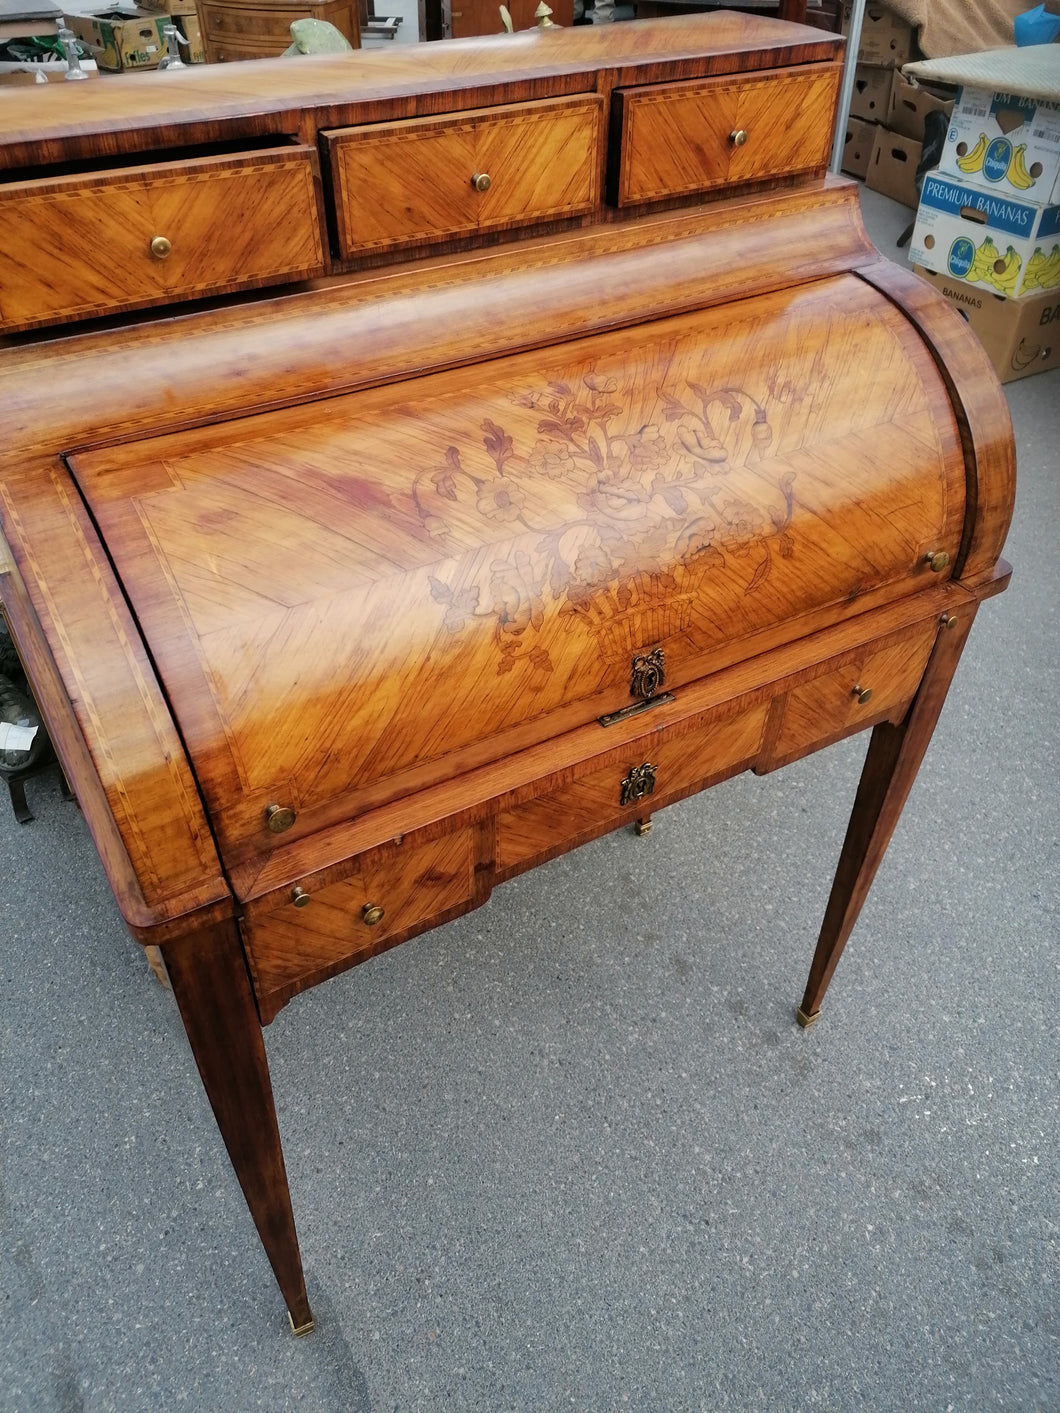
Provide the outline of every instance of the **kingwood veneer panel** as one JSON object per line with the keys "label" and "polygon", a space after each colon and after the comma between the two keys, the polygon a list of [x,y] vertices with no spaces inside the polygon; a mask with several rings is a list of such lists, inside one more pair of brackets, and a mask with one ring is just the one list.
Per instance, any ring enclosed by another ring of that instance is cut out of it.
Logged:
{"label": "kingwood veneer panel", "polygon": [[[794,637],[802,619],[827,606],[888,601],[922,586],[926,549],[958,550],[965,491],[956,429],[931,411],[942,399],[939,374],[902,317],[873,291],[849,278],[496,362],[486,380],[473,368],[239,423],[72,458],[73,471],[104,534],[176,712],[226,856],[234,865],[277,847],[265,810],[277,801],[297,812],[296,838],[342,811],[346,817],[546,737],[581,704],[581,721],[624,704],[632,655],[646,647],[665,647],[670,682],[688,682],[708,671],[714,654],[781,624]],[[879,397],[865,398],[861,368],[880,369]]]}

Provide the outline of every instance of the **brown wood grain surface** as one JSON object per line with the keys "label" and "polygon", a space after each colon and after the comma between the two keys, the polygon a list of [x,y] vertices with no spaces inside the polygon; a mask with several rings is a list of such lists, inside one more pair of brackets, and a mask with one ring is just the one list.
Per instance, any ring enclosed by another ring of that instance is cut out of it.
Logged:
{"label": "brown wood grain surface", "polygon": [[616,93],[617,123],[621,125],[620,168],[616,198],[620,206],[801,172],[824,172],[830,151],[840,73],[834,64],[804,66],[757,76],[620,89]]}
{"label": "brown wood grain surface", "polygon": [[[553,734],[552,714],[609,693],[622,705],[633,653],[664,644],[673,682],[700,677],[720,650],[781,623],[795,636],[803,616],[897,584],[918,591],[926,549],[958,550],[965,483],[934,365],[891,306],[850,278],[710,312],[492,365],[487,390],[477,369],[354,396],[328,405],[73,458],[72,465],[149,642],[230,865],[272,849],[264,811],[273,802],[296,810],[302,835],[340,810],[345,816],[461,770],[485,742],[496,758]],[[859,396],[866,364],[879,370],[879,399]],[[812,335],[827,326],[826,348]]]}
{"label": "brown wood grain surface", "polygon": [[[299,981],[337,972],[339,965],[365,960],[414,929],[420,931],[469,907],[475,895],[473,830],[466,828],[423,843],[395,844],[386,858],[362,861],[349,877],[305,892],[306,901],[299,907],[289,894],[271,910],[244,925],[249,963],[259,995],[291,990]],[[371,908],[382,913],[376,921]]]}
{"label": "brown wood grain surface", "polygon": [[[805,637],[781,646],[767,647],[675,693],[644,716],[635,716],[605,729],[596,720],[564,729],[548,740],[395,801],[301,839],[295,837],[257,865],[232,870],[232,880],[242,898],[244,915],[251,920],[268,912],[296,886],[315,887],[347,877],[356,869],[354,858],[414,831],[417,839],[430,838],[523,805],[643,747],[660,733],[692,736],[729,717],[771,702],[782,714],[784,695],[817,677],[862,660],[867,652],[896,647],[928,620],[934,622],[954,604],[966,603],[968,596],[950,581],[817,630],[809,620]],[[767,733],[754,769],[769,769],[772,739]],[[826,721],[829,736],[841,735]]]}
{"label": "brown wood grain surface", "polygon": [[[866,240],[852,184],[824,176],[842,40],[798,26],[723,12],[292,62],[206,66],[131,82],[0,92],[0,319],[23,327],[111,312],[93,332],[0,340],[0,596],[52,735],[128,924],[143,943],[160,945],[203,1082],[294,1324],[311,1323],[260,1025],[298,992],[485,901],[495,883],[746,768],[766,772],[855,731],[873,729],[870,750],[799,1017],[812,1022],[913,782],[979,602],[1008,582],[1001,551],[1015,489],[1011,428],[999,384],[962,322],[930,288],[881,259]],[[119,309],[239,289],[241,304],[118,323]],[[261,0],[223,43],[276,39],[278,6]],[[328,272],[311,290],[265,297],[250,287]],[[707,192],[713,207],[636,215]],[[333,188],[316,175],[321,137]],[[109,284],[100,247],[122,262]]]}
{"label": "brown wood grain surface", "polygon": [[[597,205],[602,99],[595,95],[472,111],[454,118],[413,120],[324,133],[335,186],[340,252],[348,258],[374,248],[412,245],[447,235],[485,232],[515,225],[530,225],[548,218],[589,215]],[[488,182],[484,190],[476,190],[474,178]]]}
{"label": "brown wood grain surface", "polygon": [[607,70],[646,83],[834,60],[842,49],[841,37],[768,18],[726,11],[604,26],[526,30],[517,34],[447,41],[338,56],[301,56],[297,63],[271,58],[244,65],[194,65],[174,72],[137,74],[134,82],[43,86],[0,91],[0,168],[16,168],[108,152],[146,151],[173,144],[302,131],[303,115],[309,115],[311,128],[423,115],[588,90],[594,86],[596,71]]}
{"label": "brown wood grain surface", "polygon": [[910,272],[889,261],[861,270],[861,277],[892,299],[924,336],[944,378],[958,424],[966,468],[968,511],[955,571],[970,583],[987,590],[995,574],[1010,526],[1014,501],[1016,472],[1015,449],[1007,400],[988,357],[978,340],[968,336],[968,325],[950,302],[925,299],[923,291],[931,287]]}
{"label": "brown wood grain surface", "polygon": [[[55,453],[309,400],[503,354],[791,287],[878,261],[861,224],[855,183],[833,178],[795,190],[754,196],[698,211],[644,217],[618,225],[511,243],[498,249],[417,262],[340,281],[288,298],[183,315],[178,325],[158,320],[56,343],[1,342],[3,450],[38,449]],[[62,400],[47,395],[51,378],[63,382]]]}
{"label": "brown wood grain surface", "polygon": [[[0,571],[0,589],[9,623],[32,674],[35,691],[67,776],[78,795],[126,919],[136,928],[160,926],[229,897],[195,781],[146,652],[87,512],[59,461],[29,460],[0,476],[0,517],[5,535],[19,546],[18,563],[12,553]],[[53,655],[57,653],[67,676],[62,680]]]}
{"label": "brown wood grain surface", "polygon": [[[292,148],[237,157],[213,157],[86,175],[52,177],[0,186],[0,328],[23,329],[85,315],[147,306],[204,294],[306,278],[325,273],[315,152],[307,148]],[[165,252],[157,255],[151,242],[165,240]]]}

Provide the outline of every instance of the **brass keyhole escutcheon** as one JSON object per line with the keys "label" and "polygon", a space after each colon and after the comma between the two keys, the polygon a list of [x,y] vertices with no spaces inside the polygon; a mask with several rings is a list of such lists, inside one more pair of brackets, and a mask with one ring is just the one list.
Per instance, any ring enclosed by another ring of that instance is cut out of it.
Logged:
{"label": "brass keyhole escutcheon", "polygon": [[872,688],[864,687],[860,684],[856,684],[852,689],[852,694],[856,697],[858,704],[866,704],[871,700],[873,693]]}
{"label": "brass keyhole escutcheon", "polygon": [[384,918],[385,910],[381,905],[365,904],[362,909],[361,916],[362,920],[366,925],[371,926],[377,925]]}
{"label": "brass keyhole escutcheon", "polygon": [[161,235],[157,235],[151,239],[149,247],[151,255],[156,259],[161,260],[168,258],[172,249],[172,242],[166,237]]}
{"label": "brass keyhole escutcheon", "polygon": [[304,890],[301,886],[296,886],[292,891],[292,901],[295,907],[302,908],[308,905],[311,900],[310,894]]}
{"label": "brass keyhole escutcheon", "polygon": [[481,172],[473,175],[471,181],[473,186],[476,191],[482,193],[488,191],[491,185],[491,178],[488,172]]}
{"label": "brass keyhole escutcheon", "polygon": [[950,559],[949,554],[944,551],[938,551],[932,552],[930,551],[925,554],[925,561],[929,566],[932,572],[939,573],[948,566]]}
{"label": "brass keyhole escutcheon", "polygon": [[630,690],[630,696],[644,700],[649,700],[659,692],[665,683],[665,662],[663,649],[658,647],[645,654],[636,655],[632,658]]}
{"label": "brass keyhole escutcheon", "polygon": [[729,139],[732,146],[737,147],[741,147],[747,142],[748,134],[746,130],[741,129],[730,132]]}
{"label": "brass keyhole escutcheon", "polygon": [[620,808],[637,803],[653,793],[656,785],[656,767],[648,761],[638,766],[632,767],[620,785]]}
{"label": "brass keyhole escutcheon", "polygon": [[266,808],[265,816],[268,829],[272,832],[277,834],[287,831],[295,822],[297,813],[292,809],[273,802]]}

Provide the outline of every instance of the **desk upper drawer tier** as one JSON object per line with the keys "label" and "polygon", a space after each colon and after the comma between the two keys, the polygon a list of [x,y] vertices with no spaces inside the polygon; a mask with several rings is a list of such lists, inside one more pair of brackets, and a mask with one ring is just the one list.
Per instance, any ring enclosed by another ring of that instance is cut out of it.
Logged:
{"label": "desk upper drawer tier", "polygon": [[344,259],[397,247],[424,245],[446,239],[592,214],[597,205],[601,159],[602,99],[594,94],[472,111],[442,117],[375,124],[323,133],[335,197],[338,246]]}
{"label": "desk upper drawer tier", "polygon": [[831,147],[839,67],[832,64],[817,64],[746,77],[663,84],[615,90],[612,108],[608,201],[620,206],[677,198],[723,187],[727,189],[771,178],[824,172]]}
{"label": "desk upper drawer tier", "polygon": [[236,156],[221,156],[14,183],[0,189],[0,329],[14,330],[315,276],[325,271],[316,158],[312,148],[291,146]]}

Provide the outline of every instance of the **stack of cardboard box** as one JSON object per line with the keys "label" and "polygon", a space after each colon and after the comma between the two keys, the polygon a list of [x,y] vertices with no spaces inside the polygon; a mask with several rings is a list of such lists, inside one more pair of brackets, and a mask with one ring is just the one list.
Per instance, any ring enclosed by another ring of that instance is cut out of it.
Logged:
{"label": "stack of cardboard box", "polygon": [[83,12],[68,11],[64,21],[91,51],[100,69],[111,72],[158,67],[167,52],[166,27],[173,23],[187,41],[187,46],[181,46],[181,59],[186,63],[205,62],[205,53],[194,0],[140,0],[140,4],[119,1],[96,9],[86,7]]}
{"label": "stack of cardboard box", "polygon": [[181,58],[186,63],[205,63],[205,48],[196,8],[195,0],[139,0],[143,10],[162,13],[171,18],[187,42],[187,48],[181,46]]}
{"label": "stack of cardboard box", "polygon": [[938,170],[926,175],[909,253],[917,268],[962,311],[979,336],[1004,382],[1060,364],[1060,103],[965,86],[959,92]]}
{"label": "stack of cardboard box", "polygon": [[[869,187],[913,208],[918,204],[915,176],[921,153],[926,115],[933,110],[948,112],[947,97],[935,95],[903,78],[900,68],[914,57],[915,39],[912,27],[882,4],[871,3],[866,6],[857,58],[843,158],[843,170],[864,179]],[[846,5],[844,27],[848,28],[851,5]]]}

